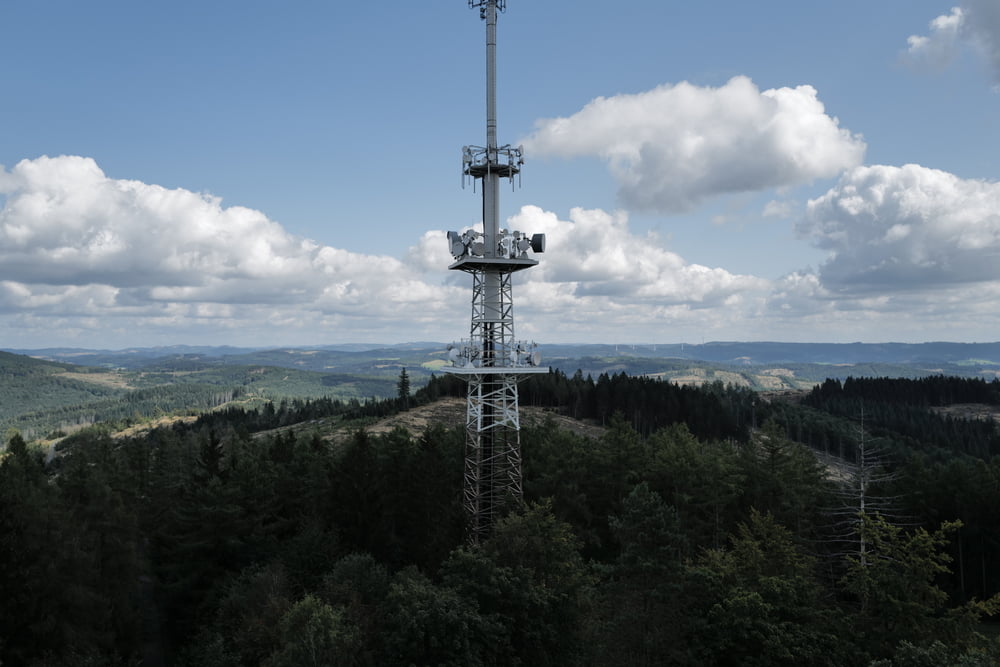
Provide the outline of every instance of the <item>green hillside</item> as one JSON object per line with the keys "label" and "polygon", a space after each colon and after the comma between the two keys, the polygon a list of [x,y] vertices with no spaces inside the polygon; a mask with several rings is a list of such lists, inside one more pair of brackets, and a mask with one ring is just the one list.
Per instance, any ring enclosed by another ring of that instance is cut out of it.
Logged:
{"label": "green hillside", "polygon": [[[0,428],[15,427],[33,437],[97,420],[123,421],[176,413],[193,414],[236,400],[247,406],[284,398],[357,400],[395,395],[397,377],[405,367],[415,388],[424,385],[434,373],[441,374],[445,363],[445,345],[423,343],[372,348],[287,348],[256,350],[221,347],[140,348],[117,351],[57,349],[31,351],[32,357],[0,352],[0,385],[4,400],[0,406]],[[945,344],[864,346],[783,346],[771,343],[749,344],[711,344],[704,346],[545,346],[543,363],[571,375],[578,371],[585,377],[618,374],[650,377],[692,386],[719,383],[761,391],[805,391],[829,378],[864,377],[918,378],[938,374],[989,379],[997,377],[997,366],[991,362],[954,361],[968,354],[992,355],[992,346],[958,346]],[[673,356],[680,354],[717,358],[707,359]],[[798,359],[815,357],[812,363]]]}
{"label": "green hillside", "polygon": [[20,414],[58,409],[69,405],[84,404],[120,396],[124,393],[122,388],[117,388],[111,384],[94,380],[97,376],[90,373],[88,369],[70,364],[39,360],[25,356],[0,352],[0,424]]}
{"label": "green hillside", "polygon": [[29,439],[43,436],[52,431],[65,430],[97,422],[131,422],[169,414],[195,414],[233,402],[251,406],[289,398],[313,399],[323,397],[344,400],[389,397],[396,393],[395,378],[368,377],[256,365],[220,365],[196,359],[163,359],[140,370],[120,370],[79,366],[0,352],[0,433],[15,427]]}

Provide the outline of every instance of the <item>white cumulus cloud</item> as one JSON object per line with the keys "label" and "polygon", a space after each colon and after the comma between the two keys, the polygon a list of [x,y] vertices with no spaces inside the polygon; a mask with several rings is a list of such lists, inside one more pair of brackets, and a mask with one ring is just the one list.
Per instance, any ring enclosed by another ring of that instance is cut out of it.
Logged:
{"label": "white cumulus cloud", "polygon": [[1000,262],[1000,183],[963,179],[946,172],[911,164],[900,167],[878,165],[855,168],[844,175],[836,186],[820,197],[808,202],[805,215],[797,227],[799,232],[819,247],[831,253],[819,270],[823,285],[830,290],[842,292],[929,290],[963,284],[997,281]]}
{"label": "white cumulus cloud", "polygon": [[965,20],[965,14],[961,7],[954,7],[950,14],[939,16],[929,23],[930,35],[911,35],[907,40],[908,45],[907,54],[912,63],[926,65],[936,68],[940,68],[950,64],[957,54],[960,42],[960,33]]}
{"label": "white cumulus cloud", "polygon": [[683,211],[714,195],[761,190],[805,183],[818,178],[833,177],[845,169],[860,164],[866,147],[861,138],[840,127],[837,119],[826,114],[814,88],[807,85],[761,91],[748,77],[738,76],[718,88],[696,86],[686,82],[660,86],[647,92],[596,98],[570,117],[538,120],[535,132],[523,141],[530,153],[560,157],[597,156],[607,161],[620,186],[619,194],[624,206],[635,209],[669,212]]}
{"label": "white cumulus cloud", "polygon": [[450,288],[427,283],[421,268],[392,257],[367,255],[327,246],[290,234],[260,211],[238,206],[224,207],[218,197],[134,181],[108,178],[92,158],[62,156],[23,160],[8,171],[0,169],[3,206],[0,210],[0,313],[18,314],[24,320],[41,317],[133,318],[144,326],[185,326],[199,322],[221,327],[257,326],[316,327],[346,318],[394,323],[430,322],[445,312],[463,312],[452,307],[453,299],[441,298]]}
{"label": "white cumulus cloud", "polygon": [[[43,338],[92,348],[190,342],[302,344],[338,340],[448,340],[468,335],[470,287],[468,276],[446,270],[451,263],[444,231],[426,231],[402,258],[364,254],[294,236],[259,210],[223,205],[219,197],[107,177],[92,158],[65,156],[22,161],[0,175],[0,318],[10,347],[36,347]],[[691,263],[665,248],[655,236],[632,234],[626,214],[573,208],[567,221],[537,207],[526,206],[505,226],[548,236],[548,252],[538,256],[539,266],[515,275],[519,333],[545,340],[654,339],[728,327],[757,305],[769,287],[766,280]]]}
{"label": "white cumulus cloud", "polygon": [[596,209],[573,208],[567,220],[535,206],[525,206],[508,222],[512,228],[529,233],[546,233],[547,248],[536,268],[516,274],[515,297],[519,319],[518,332],[545,340],[693,340],[709,332],[730,331],[751,316],[761,303],[770,284],[764,279],[691,263],[665,248],[655,235],[636,235],[629,231],[627,214]]}
{"label": "white cumulus cloud", "polygon": [[931,340],[993,340],[1000,323],[1000,315],[995,307],[1000,294],[1000,281],[938,285],[933,290],[905,289],[871,292],[846,292],[827,289],[818,274],[809,271],[793,272],[774,283],[774,290],[768,296],[762,319],[771,331],[787,332],[789,339],[807,333],[802,340],[869,341],[888,341],[919,342]]}
{"label": "white cumulus cloud", "polygon": [[[113,347],[187,342],[229,344],[313,344],[331,341],[451,340],[468,335],[471,279],[446,268],[451,262],[443,229],[414,236],[414,245],[401,258],[361,253],[294,236],[260,211],[222,204],[218,197],[107,177],[92,159],[65,156],[24,161],[0,173],[0,320],[6,347],[42,347],[48,344]],[[913,327],[912,339],[967,339],[970,331],[995,331],[1000,321],[995,305],[1000,292],[1000,184],[962,179],[943,172],[912,165],[859,167],[848,171],[831,191],[809,202],[797,230],[831,255],[817,270],[804,269],[774,281],[691,262],[668,248],[655,234],[632,232],[627,213],[575,208],[565,217],[527,205],[504,224],[508,228],[547,235],[547,248],[536,267],[514,274],[516,335],[546,342],[641,341],[718,339],[881,340],[886,330]]]}
{"label": "white cumulus cloud", "polygon": [[930,21],[928,35],[913,35],[908,38],[908,47],[905,54],[911,64],[938,69],[949,65],[955,58],[964,46],[969,46],[983,58],[989,68],[995,84],[1000,85],[1000,4],[995,0],[964,0],[960,5],[952,8],[950,13],[939,16]]}
{"label": "white cumulus cloud", "polygon": [[610,213],[600,210],[571,209],[569,220],[561,220],[554,214],[533,206],[525,206],[510,222],[515,228],[530,233],[545,233],[550,250],[543,255],[544,260],[525,280],[559,284],[571,294],[580,297],[612,297],[624,304],[683,304],[688,307],[701,307],[723,303],[735,295],[766,288],[768,282],[753,276],[737,275],[720,268],[712,268],[687,262],[680,256],[664,248],[654,235],[636,236],[628,229],[628,217],[624,212]]}

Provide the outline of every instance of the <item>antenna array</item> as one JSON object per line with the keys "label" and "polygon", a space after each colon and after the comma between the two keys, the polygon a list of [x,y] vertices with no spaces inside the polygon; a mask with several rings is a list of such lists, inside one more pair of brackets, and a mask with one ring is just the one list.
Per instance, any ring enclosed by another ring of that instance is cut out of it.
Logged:
{"label": "antenna array", "polygon": [[469,518],[469,542],[476,543],[489,534],[495,520],[511,505],[522,501],[520,430],[517,382],[528,374],[549,372],[540,366],[541,359],[534,342],[516,341],[514,334],[512,274],[538,264],[528,254],[544,252],[545,236],[499,228],[499,179],[519,177],[524,160],[522,147],[498,146],[496,114],[496,15],[506,9],[506,0],[469,0],[469,8],[478,8],[486,26],[487,101],[486,146],[464,146],[462,154],[463,183],[481,181],[483,229],[447,233],[454,263],[448,267],[472,275],[471,325],[469,338],[449,346],[450,372],[467,378],[466,440],[464,502]]}

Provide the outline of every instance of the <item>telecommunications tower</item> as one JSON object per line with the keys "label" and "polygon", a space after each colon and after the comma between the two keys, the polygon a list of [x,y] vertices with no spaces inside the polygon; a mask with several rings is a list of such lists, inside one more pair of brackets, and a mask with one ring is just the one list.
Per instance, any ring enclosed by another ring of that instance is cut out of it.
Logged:
{"label": "telecommunications tower", "polygon": [[486,146],[464,146],[462,159],[463,183],[481,181],[483,229],[447,233],[451,252],[456,261],[448,269],[466,272],[473,277],[470,337],[448,347],[451,364],[446,370],[467,379],[466,446],[464,482],[464,503],[470,519],[469,542],[476,543],[486,536],[506,505],[521,502],[522,488],[517,381],[527,374],[544,373],[535,344],[515,340],[511,280],[513,273],[538,264],[527,252],[543,253],[545,241],[544,234],[531,235],[499,228],[499,188],[502,177],[512,181],[523,164],[523,148],[497,144],[496,99],[496,29],[498,13],[504,11],[507,0],[468,0],[469,8],[478,8],[486,26],[486,117]]}

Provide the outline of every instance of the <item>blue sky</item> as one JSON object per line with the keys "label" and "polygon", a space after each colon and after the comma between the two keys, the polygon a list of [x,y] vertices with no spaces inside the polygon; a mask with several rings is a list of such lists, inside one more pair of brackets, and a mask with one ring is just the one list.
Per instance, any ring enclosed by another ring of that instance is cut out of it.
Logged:
{"label": "blue sky", "polygon": [[[537,267],[515,279],[517,335],[543,342],[700,342],[704,340],[852,341],[997,340],[1000,322],[1000,7],[996,0],[681,3],[511,0],[499,23],[499,134],[501,142],[526,145],[522,187],[502,191],[502,215],[514,229],[548,234],[548,248]],[[479,195],[460,187],[460,147],[484,142],[484,25],[463,0],[410,3],[248,2],[154,3],[41,0],[4,7],[5,53],[0,122],[0,348],[117,347],[175,344],[294,345],[458,339],[468,333],[470,287],[467,276],[450,272],[445,232],[479,223]]]}

